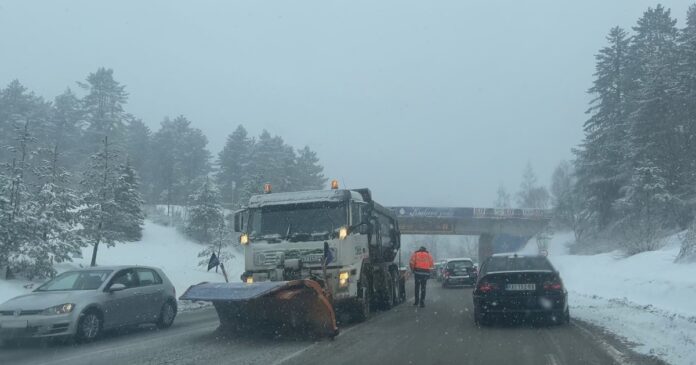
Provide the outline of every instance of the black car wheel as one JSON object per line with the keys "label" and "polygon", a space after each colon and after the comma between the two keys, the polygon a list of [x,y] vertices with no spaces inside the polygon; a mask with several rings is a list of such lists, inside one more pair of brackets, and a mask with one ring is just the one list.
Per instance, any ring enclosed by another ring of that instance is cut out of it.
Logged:
{"label": "black car wheel", "polygon": [[163,329],[170,327],[173,323],[177,313],[176,305],[170,300],[166,302],[162,306],[158,320],[156,324],[158,328]]}
{"label": "black car wheel", "polygon": [[568,324],[570,320],[569,311],[567,308],[564,312],[552,312],[547,315],[547,322],[552,325],[563,325]]}
{"label": "black car wheel", "polygon": [[475,308],[474,311],[474,321],[477,326],[486,326],[490,324],[490,320],[488,316],[483,313],[477,308]]}

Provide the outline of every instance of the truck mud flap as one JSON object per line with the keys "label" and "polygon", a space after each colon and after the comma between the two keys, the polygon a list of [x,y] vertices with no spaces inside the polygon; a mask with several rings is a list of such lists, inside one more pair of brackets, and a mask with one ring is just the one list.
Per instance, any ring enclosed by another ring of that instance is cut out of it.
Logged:
{"label": "truck mud flap", "polygon": [[274,332],[299,331],[305,333],[312,333],[322,336],[334,337],[338,331],[333,307],[319,284],[312,280],[294,280],[296,281],[262,282],[250,284],[242,283],[206,283],[192,286],[179,298],[183,300],[204,301],[212,302],[217,312],[222,327],[234,330],[251,331],[271,328]]}

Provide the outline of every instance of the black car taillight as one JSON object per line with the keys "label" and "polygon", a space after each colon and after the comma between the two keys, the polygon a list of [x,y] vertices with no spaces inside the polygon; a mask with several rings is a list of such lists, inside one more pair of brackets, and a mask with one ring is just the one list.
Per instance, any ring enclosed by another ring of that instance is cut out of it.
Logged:
{"label": "black car taillight", "polygon": [[484,281],[479,284],[477,290],[483,293],[489,293],[494,291],[498,289],[498,285],[497,284]]}
{"label": "black car taillight", "polygon": [[554,281],[549,281],[544,283],[543,286],[544,290],[549,291],[562,291],[563,289],[563,285],[561,281],[559,280],[552,280]]}

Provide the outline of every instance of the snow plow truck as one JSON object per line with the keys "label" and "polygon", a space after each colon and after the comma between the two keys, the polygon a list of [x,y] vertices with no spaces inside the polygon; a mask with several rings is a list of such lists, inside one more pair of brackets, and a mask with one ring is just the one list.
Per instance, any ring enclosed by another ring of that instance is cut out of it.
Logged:
{"label": "snow plow truck", "polygon": [[278,193],[272,193],[268,183],[264,188],[264,194],[251,197],[247,206],[235,214],[235,231],[240,233],[240,242],[245,252],[245,270],[239,283],[207,283],[191,286],[179,299],[213,302],[222,327],[238,330],[253,330],[263,326],[278,331],[288,330],[308,332],[333,338],[338,332],[336,313],[349,315],[352,321],[365,321],[374,307],[389,309],[405,299],[404,278],[396,261],[400,247],[400,232],[395,215],[388,209],[373,201],[370,189],[340,190],[334,180],[330,190]]}

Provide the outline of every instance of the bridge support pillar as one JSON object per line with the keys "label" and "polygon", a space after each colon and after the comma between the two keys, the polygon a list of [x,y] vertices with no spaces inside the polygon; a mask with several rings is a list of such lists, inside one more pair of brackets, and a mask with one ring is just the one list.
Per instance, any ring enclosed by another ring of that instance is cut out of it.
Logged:
{"label": "bridge support pillar", "polygon": [[480,265],[483,261],[494,253],[493,244],[494,235],[490,234],[480,234],[478,242],[478,261]]}

